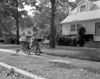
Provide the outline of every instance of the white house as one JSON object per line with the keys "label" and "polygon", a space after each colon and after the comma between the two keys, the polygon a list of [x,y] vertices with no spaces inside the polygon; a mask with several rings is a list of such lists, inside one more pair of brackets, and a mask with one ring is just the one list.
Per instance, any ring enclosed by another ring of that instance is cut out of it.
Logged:
{"label": "white house", "polygon": [[34,33],[33,29],[29,27],[23,27],[25,28],[20,28],[19,31],[20,36],[22,33],[25,33],[25,35],[30,36],[32,36]]}
{"label": "white house", "polygon": [[90,2],[92,1],[85,0],[81,0],[77,5],[77,6],[65,19],[61,22],[62,26],[62,35],[77,35],[78,28],[81,26],[84,26],[86,29],[86,34],[90,36],[93,36],[93,40],[96,41],[100,41],[100,0],[98,1]]}

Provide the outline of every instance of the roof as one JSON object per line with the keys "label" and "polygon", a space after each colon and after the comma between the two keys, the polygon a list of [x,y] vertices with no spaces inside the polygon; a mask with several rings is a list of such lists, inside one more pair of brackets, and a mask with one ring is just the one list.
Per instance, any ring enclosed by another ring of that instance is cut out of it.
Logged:
{"label": "roof", "polygon": [[79,21],[90,20],[95,19],[99,19],[100,17],[100,9],[96,10],[95,10],[88,12],[83,12],[75,14],[70,15],[61,22],[62,23],[66,23]]}
{"label": "roof", "polygon": [[[98,1],[91,2],[90,0],[91,4],[92,3],[98,7],[99,9],[100,7],[100,0]],[[70,14],[77,13],[77,8],[74,9],[74,10],[70,12]]]}
{"label": "roof", "polygon": [[92,3],[96,5],[97,6],[98,6],[99,9],[93,10],[94,11],[83,12],[77,13],[77,8],[74,9],[71,13],[71,14],[66,17],[61,23],[67,23],[71,22],[82,21],[95,19],[99,19],[100,17],[100,0],[99,1],[95,1]]}
{"label": "roof", "polygon": [[100,0],[98,1],[97,1],[92,2],[98,6],[96,7],[99,7],[100,9]]}

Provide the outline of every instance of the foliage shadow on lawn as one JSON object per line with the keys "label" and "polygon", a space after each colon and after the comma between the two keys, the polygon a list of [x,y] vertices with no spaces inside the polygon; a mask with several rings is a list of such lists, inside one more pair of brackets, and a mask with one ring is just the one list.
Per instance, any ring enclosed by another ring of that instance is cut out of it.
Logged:
{"label": "foliage shadow on lawn", "polygon": [[100,74],[100,69],[96,69],[89,66],[87,67],[83,67],[83,69],[89,72],[96,74]]}
{"label": "foliage shadow on lawn", "polygon": [[11,54],[11,56],[20,56],[17,54]]}
{"label": "foliage shadow on lawn", "polygon": [[55,67],[67,69],[77,69],[78,67],[74,65],[64,63],[56,62],[50,62],[52,65],[49,67],[54,67],[55,69]]}
{"label": "foliage shadow on lawn", "polygon": [[57,56],[61,57],[65,57],[72,58],[85,60],[94,61],[100,62],[100,50],[98,49],[89,49],[85,50],[78,50],[81,52],[76,54],[76,53],[71,54],[73,53],[69,54],[71,53],[63,53],[65,54],[59,53],[47,53],[47,55]]}

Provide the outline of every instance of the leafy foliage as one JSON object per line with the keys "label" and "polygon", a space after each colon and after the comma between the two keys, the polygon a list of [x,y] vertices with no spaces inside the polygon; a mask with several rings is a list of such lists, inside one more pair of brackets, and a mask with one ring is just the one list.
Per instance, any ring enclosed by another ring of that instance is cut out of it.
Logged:
{"label": "leafy foliage", "polygon": [[84,46],[85,42],[85,35],[86,31],[85,26],[84,28],[83,26],[79,28],[78,35],[78,42],[77,42],[80,46]]}

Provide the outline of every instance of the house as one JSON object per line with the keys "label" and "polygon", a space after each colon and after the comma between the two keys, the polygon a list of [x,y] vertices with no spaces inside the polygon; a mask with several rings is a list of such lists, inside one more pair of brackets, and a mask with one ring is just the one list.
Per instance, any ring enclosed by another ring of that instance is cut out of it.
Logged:
{"label": "house", "polygon": [[22,33],[25,33],[26,37],[27,35],[28,41],[30,38],[35,32],[34,32],[32,27],[23,27],[25,28],[20,28],[19,31],[20,36]]}
{"label": "house", "polygon": [[77,7],[72,11],[70,13],[61,23],[62,25],[62,35],[66,35],[71,36],[77,35],[79,27],[82,26],[84,26],[86,29],[86,35],[91,37],[91,36],[93,37],[93,41],[100,41],[100,0],[98,1],[93,1],[93,2],[86,0],[81,0],[77,5]]}
{"label": "house", "polygon": [[20,36],[22,33],[25,33],[26,36],[32,36],[34,33],[33,29],[29,27],[24,27],[26,28],[20,28],[19,31]]}

